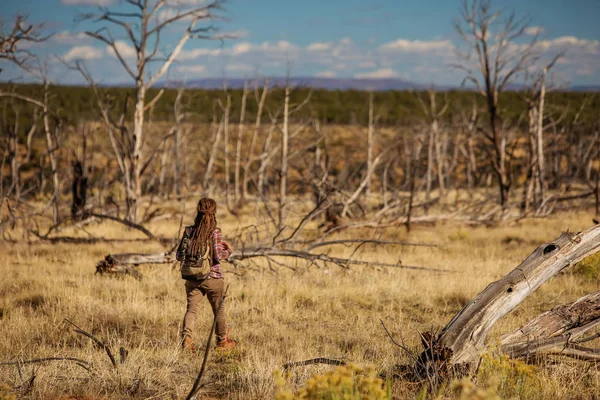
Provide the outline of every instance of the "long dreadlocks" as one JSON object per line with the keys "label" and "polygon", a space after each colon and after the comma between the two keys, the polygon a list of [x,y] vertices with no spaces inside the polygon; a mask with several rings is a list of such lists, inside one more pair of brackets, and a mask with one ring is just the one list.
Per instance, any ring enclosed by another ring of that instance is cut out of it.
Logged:
{"label": "long dreadlocks", "polygon": [[216,228],[217,225],[216,216],[217,205],[214,199],[207,198],[203,198],[199,200],[197,207],[197,214],[194,223],[194,230],[190,239],[190,249],[192,254],[205,254],[207,247],[211,245],[209,242],[210,236]]}

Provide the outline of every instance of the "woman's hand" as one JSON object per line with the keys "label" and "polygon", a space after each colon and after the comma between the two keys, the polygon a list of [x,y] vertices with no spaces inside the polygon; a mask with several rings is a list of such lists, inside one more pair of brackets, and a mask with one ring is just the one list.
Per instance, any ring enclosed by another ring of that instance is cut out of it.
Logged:
{"label": "woman's hand", "polygon": [[227,258],[233,253],[233,250],[229,244],[229,243],[224,240],[222,242],[223,250],[227,255],[226,259]]}

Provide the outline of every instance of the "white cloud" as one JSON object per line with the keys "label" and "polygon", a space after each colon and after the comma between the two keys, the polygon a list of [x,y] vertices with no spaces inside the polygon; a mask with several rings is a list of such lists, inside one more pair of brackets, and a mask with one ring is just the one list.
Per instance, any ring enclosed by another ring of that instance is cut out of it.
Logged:
{"label": "white cloud", "polygon": [[[121,57],[126,58],[135,58],[136,56],[136,50],[130,45],[126,42],[121,40],[117,40],[116,42],[115,40],[115,46]],[[108,48],[107,46],[107,53],[113,55],[117,56],[116,55],[113,48],[109,46]]]}
{"label": "white cloud", "polygon": [[221,48],[211,49],[201,48],[197,48],[188,51],[182,50],[178,56],[178,60],[183,61],[188,60],[192,60],[200,57],[213,56],[217,56],[221,54]]}
{"label": "white cloud", "polygon": [[249,72],[255,69],[251,66],[246,64],[230,64],[226,66],[226,70],[236,72]]}
{"label": "white cloud", "polygon": [[324,78],[332,78],[336,77],[336,73],[333,71],[323,71],[315,74],[315,77]]}
{"label": "white cloud", "polygon": [[397,39],[396,41],[385,43],[378,48],[383,51],[393,52],[397,51],[401,52],[416,53],[428,53],[443,50],[445,51],[453,48],[453,44],[448,40],[435,40],[431,41],[413,40]]}
{"label": "white cloud", "polygon": [[114,0],[61,0],[61,3],[65,5],[81,5],[102,6],[107,6],[115,4],[117,2]]}
{"label": "white cloud", "polygon": [[400,75],[390,68],[386,68],[384,69],[379,69],[375,71],[364,73],[355,74],[355,78],[362,79],[375,79],[396,78]]}
{"label": "white cloud", "polygon": [[175,69],[180,72],[187,73],[200,74],[205,72],[207,68],[203,65],[190,65],[188,66],[179,66]]}
{"label": "white cloud", "polygon": [[75,46],[68,51],[63,57],[65,61],[80,60],[90,60],[100,58],[104,56],[105,54],[103,50],[96,48],[92,46]]}
{"label": "white cloud", "polygon": [[542,34],[545,30],[543,27],[537,26],[530,26],[525,29],[524,32],[525,35],[533,36]]}
{"label": "white cloud", "polygon": [[250,43],[246,42],[235,44],[231,50],[232,54],[235,55],[245,54],[255,49],[254,45]]}
{"label": "white cloud", "polygon": [[279,53],[284,54],[282,53],[289,54],[290,52],[294,52],[299,49],[297,46],[285,40],[281,40],[276,42],[265,42],[258,46],[258,50],[259,49],[265,52],[272,53]]}
{"label": "white cloud", "polygon": [[326,51],[330,50],[332,46],[332,42],[317,42],[310,44],[307,48],[308,51]]}
{"label": "white cloud", "polygon": [[201,6],[209,4],[209,0],[169,0],[166,2],[170,5],[177,6]]}

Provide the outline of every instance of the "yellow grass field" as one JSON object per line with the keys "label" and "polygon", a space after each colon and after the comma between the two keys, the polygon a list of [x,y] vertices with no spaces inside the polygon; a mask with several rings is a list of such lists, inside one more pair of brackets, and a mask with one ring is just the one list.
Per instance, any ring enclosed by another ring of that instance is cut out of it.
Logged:
{"label": "yellow grass field", "polygon": [[[279,259],[297,271],[264,262],[237,269],[225,262],[226,282],[230,285],[227,310],[232,335],[239,347],[229,354],[210,353],[202,394],[203,398],[268,399],[301,389],[311,376],[335,370],[335,366],[317,365],[295,367],[284,374],[284,388],[276,386],[276,374],[286,362],[322,357],[340,358],[361,367],[372,366],[378,374],[386,374],[396,365],[411,363],[409,356],[389,340],[379,320],[383,321],[396,340],[403,339],[410,348],[419,351],[419,332],[441,329],[466,302],[491,282],[508,273],[540,244],[558,237],[564,230],[579,231],[592,225],[592,212],[571,212],[544,219],[527,219],[494,227],[469,227],[453,221],[425,227],[415,226],[408,235],[402,226],[377,231],[364,229],[346,231],[332,238],[372,238],[434,243],[442,247],[423,247],[363,245],[354,256],[360,259],[447,269],[444,273],[393,268],[351,266],[347,271],[334,265],[319,268],[299,261]],[[71,360],[0,366],[0,399],[185,399],[203,360],[180,351],[179,333],[185,308],[185,291],[176,266],[160,265],[139,266],[142,280],[94,275],[96,263],[109,253],[165,251],[161,244],[150,242],[116,242],[82,245],[16,241],[0,243],[0,362],[51,357],[72,357],[92,364],[86,369]],[[395,380],[387,383],[391,398],[466,398],[583,399],[600,397],[600,373],[596,366],[567,359],[544,360],[532,367],[491,355],[484,358],[477,374],[468,381],[454,382],[430,394],[425,384]],[[598,289],[598,282],[585,275],[566,272],[549,281],[495,327],[489,340],[492,346],[498,335],[515,329],[539,313]],[[143,238],[141,234],[109,221],[78,228],[65,228],[59,235],[117,238]],[[240,246],[239,238],[227,234],[258,220],[249,207],[239,219],[220,209],[218,217],[225,239]],[[86,337],[73,331],[66,318],[107,343],[117,358],[121,346],[130,352],[125,362],[113,368],[105,352]],[[179,227],[179,219],[168,219],[146,225],[153,233],[173,238]],[[202,348],[213,320],[207,301],[197,327],[196,341]],[[331,255],[351,257],[355,247],[335,246],[320,249]],[[290,211],[293,219],[306,211],[297,206]],[[311,223],[306,234],[315,235],[316,223]],[[189,200],[185,210],[193,210],[193,199]],[[184,223],[190,223],[193,217],[190,212]]]}

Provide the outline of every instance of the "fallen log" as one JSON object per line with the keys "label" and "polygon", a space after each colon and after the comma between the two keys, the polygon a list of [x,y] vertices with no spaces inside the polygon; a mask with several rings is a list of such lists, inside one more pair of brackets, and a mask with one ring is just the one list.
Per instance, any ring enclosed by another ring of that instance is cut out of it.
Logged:
{"label": "fallen log", "polygon": [[[465,365],[474,366],[486,350],[485,341],[491,329],[497,321],[516,307],[546,281],[561,271],[600,250],[600,226],[595,226],[576,234],[566,232],[554,241],[540,246],[516,268],[504,277],[488,286],[457,313],[438,335],[426,335],[421,338],[425,349],[417,361],[421,364],[416,370],[423,374],[434,368],[445,372],[455,366],[462,370]],[[504,338],[503,347],[508,353],[517,356],[522,356],[535,350],[539,352],[554,353],[558,351],[558,346],[563,345],[568,341],[566,333],[585,332],[598,324],[598,298],[595,294],[583,298],[574,303],[539,317],[521,329],[519,333],[514,333]],[[576,355],[586,350],[573,343],[567,355]],[[538,347],[525,346],[522,340],[527,337],[533,338]],[[575,317],[582,318],[580,323],[574,325],[568,321]],[[560,311],[571,310],[565,317],[560,317]],[[596,356],[596,352],[587,352],[592,356]],[[590,322],[581,326],[586,320]]]}
{"label": "fallen log", "polygon": [[131,275],[137,279],[141,279],[141,276],[136,267],[141,264],[162,264],[176,262],[174,255],[171,253],[163,252],[165,253],[144,254],[140,253],[133,253],[111,254],[107,255],[104,260],[101,261],[96,264],[96,273],[101,275],[105,274],[112,275]]}
{"label": "fallen log", "polygon": [[600,325],[600,290],[567,304],[558,306],[537,316],[522,327],[514,332],[501,337],[501,351],[514,358],[522,358],[537,357],[545,355],[559,355],[589,360],[600,360],[600,352],[596,349],[592,349],[581,346],[580,344],[599,338],[599,334],[583,337],[582,336],[592,329]]}

